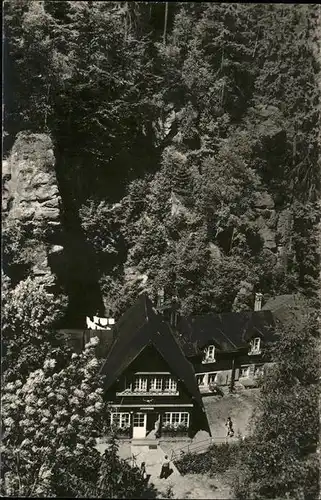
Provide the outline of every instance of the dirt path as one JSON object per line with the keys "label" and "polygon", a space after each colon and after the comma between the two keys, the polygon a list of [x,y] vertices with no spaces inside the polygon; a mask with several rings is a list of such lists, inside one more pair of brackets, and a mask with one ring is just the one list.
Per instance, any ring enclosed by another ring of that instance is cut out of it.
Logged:
{"label": "dirt path", "polygon": [[164,494],[169,486],[172,486],[173,495],[175,499],[194,499],[196,500],[201,499],[226,500],[231,498],[229,488],[221,483],[218,479],[210,478],[206,475],[196,474],[190,474],[183,476],[177,476],[173,477],[171,476],[166,480],[160,480],[154,483],[158,490]]}

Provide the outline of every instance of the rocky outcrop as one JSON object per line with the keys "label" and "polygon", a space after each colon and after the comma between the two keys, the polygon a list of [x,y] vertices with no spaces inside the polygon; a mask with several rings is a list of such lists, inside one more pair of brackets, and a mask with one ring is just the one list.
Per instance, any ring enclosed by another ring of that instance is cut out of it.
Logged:
{"label": "rocky outcrop", "polygon": [[281,270],[285,270],[287,266],[287,258],[291,245],[291,237],[293,216],[291,211],[289,208],[279,209],[276,208],[272,196],[266,192],[259,193],[256,193],[255,202],[255,211],[257,215],[256,221],[263,244],[264,249],[272,255],[274,255],[276,266]]}
{"label": "rocky outcrop", "polygon": [[17,219],[21,222],[35,226],[39,223],[44,223],[55,226],[60,225],[60,212],[59,208],[60,200],[55,170],[55,160],[52,142],[48,136],[43,134],[34,134],[20,133],[17,137],[11,152],[10,156],[6,162],[4,188],[6,195],[3,201],[4,202],[3,209],[5,214],[10,212],[10,217]]}
{"label": "rocky outcrop", "polygon": [[4,228],[15,227],[17,231],[24,235],[22,239],[24,264],[27,264],[32,275],[42,277],[44,282],[51,285],[54,280],[49,263],[50,255],[62,254],[63,250],[60,239],[61,228],[60,215],[60,199],[55,169],[55,159],[52,142],[49,136],[42,134],[33,134],[22,132],[17,137],[9,157],[5,160],[2,177],[3,187],[2,210]]}

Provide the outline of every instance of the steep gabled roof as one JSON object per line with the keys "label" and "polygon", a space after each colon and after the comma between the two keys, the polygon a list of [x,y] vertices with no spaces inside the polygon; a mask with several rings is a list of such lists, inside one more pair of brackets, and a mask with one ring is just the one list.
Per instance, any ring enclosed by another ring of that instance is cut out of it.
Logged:
{"label": "steep gabled roof", "polygon": [[156,311],[146,293],[140,295],[134,305],[125,312],[116,325],[114,333],[115,339],[100,373],[105,376],[104,384],[106,391],[146,347],[152,345],[160,354],[168,364],[171,370],[182,382],[192,397],[202,406],[202,401],[198,387],[196,382],[194,369],[191,363],[185,358],[184,353],[169,326]]}
{"label": "steep gabled roof", "polygon": [[274,339],[274,335],[273,330],[275,325],[272,313],[269,311],[244,311],[242,312],[236,312],[216,314],[211,313],[203,315],[182,318],[178,325],[178,331],[181,336],[180,341],[186,355],[190,356],[198,354],[208,342],[213,342],[221,351],[233,351],[246,346],[253,336],[260,336],[267,342]]}

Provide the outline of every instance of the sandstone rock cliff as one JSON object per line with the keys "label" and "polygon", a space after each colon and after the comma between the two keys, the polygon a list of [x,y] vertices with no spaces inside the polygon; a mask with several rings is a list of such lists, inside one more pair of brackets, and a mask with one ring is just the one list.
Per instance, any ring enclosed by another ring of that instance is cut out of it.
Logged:
{"label": "sandstone rock cliff", "polygon": [[54,279],[49,263],[50,256],[64,253],[61,243],[60,198],[55,169],[55,160],[52,141],[49,136],[42,134],[33,134],[22,131],[17,137],[9,157],[4,161],[2,178],[3,188],[2,209],[4,230],[14,229],[17,238],[22,246],[16,259],[20,257],[29,270],[30,274],[36,276],[41,276],[47,285],[53,285]]}
{"label": "sandstone rock cliff", "polygon": [[272,197],[268,192],[256,193],[255,210],[257,217],[257,224],[259,229],[259,233],[263,242],[263,246],[275,262],[280,271],[285,271],[287,266],[287,256],[291,248],[291,236],[293,217],[291,210],[286,207],[280,210],[276,208]]}

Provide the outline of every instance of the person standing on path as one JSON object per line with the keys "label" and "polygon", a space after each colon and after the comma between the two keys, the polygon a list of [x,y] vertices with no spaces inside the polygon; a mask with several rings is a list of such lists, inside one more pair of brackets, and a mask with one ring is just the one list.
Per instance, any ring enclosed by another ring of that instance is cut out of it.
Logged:
{"label": "person standing on path", "polygon": [[234,435],[233,424],[231,418],[232,417],[228,417],[225,426],[226,424],[227,430],[227,437],[233,437]]}
{"label": "person standing on path", "polygon": [[167,455],[166,454],[162,463],[160,477],[160,479],[164,478],[166,479],[170,474],[170,462]]}
{"label": "person standing on path", "polygon": [[157,440],[160,436],[160,415],[159,414],[157,421],[156,419],[154,430],[155,428],[155,437]]}
{"label": "person standing on path", "polygon": [[141,465],[141,474],[144,480],[148,479],[147,478],[147,475],[145,462],[142,462]]}

